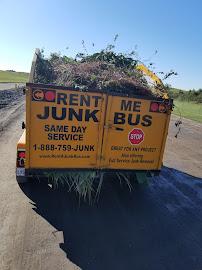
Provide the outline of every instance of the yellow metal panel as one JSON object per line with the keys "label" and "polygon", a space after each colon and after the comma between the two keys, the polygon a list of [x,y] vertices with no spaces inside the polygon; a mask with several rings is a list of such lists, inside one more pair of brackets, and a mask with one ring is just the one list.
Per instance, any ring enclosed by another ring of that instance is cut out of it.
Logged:
{"label": "yellow metal panel", "polygon": [[31,90],[32,89],[28,88],[26,90],[26,149],[25,147],[26,151],[26,155],[25,168],[28,169],[30,168],[30,153],[29,149],[30,145],[30,123],[31,125],[30,121],[31,105]]}
{"label": "yellow metal panel", "polygon": [[102,135],[104,117],[106,95],[99,93],[88,93],[69,90],[32,88],[30,97],[31,103],[31,107],[29,132],[29,138],[30,168],[97,168],[99,165],[101,151]]}
{"label": "yellow metal panel", "polygon": [[68,90],[45,88],[35,88],[29,88],[26,95],[26,168],[93,168],[110,169],[157,170],[161,168],[162,160],[170,117],[169,113],[150,112],[151,100],[114,96],[99,93],[83,92]]}
{"label": "yellow metal panel", "polygon": [[159,161],[158,168],[160,170],[163,164],[163,156],[165,148],[166,141],[168,133],[168,131],[170,120],[171,112],[170,112],[167,117],[167,119],[164,130],[163,140],[161,150]]}
{"label": "yellow metal panel", "polygon": [[[167,133],[168,113],[150,112],[150,105],[152,101],[141,99],[128,98],[113,96],[114,97],[109,97],[107,107],[106,121],[104,131],[104,138],[102,154],[102,168],[115,169],[153,170],[160,169],[159,164],[161,164],[162,155],[161,155]],[[142,141],[137,138],[142,137]]]}
{"label": "yellow metal panel", "polygon": [[158,78],[158,76],[151,71],[145,66],[143,64],[139,64],[137,67],[137,69],[142,70],[140,71],[144,72],[144,74],[148,75],[156,84],[163,85],[162,81]]}

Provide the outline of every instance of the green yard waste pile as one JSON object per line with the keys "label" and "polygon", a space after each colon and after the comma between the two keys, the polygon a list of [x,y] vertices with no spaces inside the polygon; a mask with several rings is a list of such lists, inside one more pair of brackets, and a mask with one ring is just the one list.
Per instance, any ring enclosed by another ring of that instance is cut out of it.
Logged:
{"label": "green yard waste pile", "polygon": [[[120,95],[134,96],[139,95],[142,97],[156,98],[163,97],[166,91],[162,86],[150,85],[141,71],[137,67],[139,62],[128,55],[116,53],[107,49],[91,55],[78,54],[75,59],[55,53],[50,54],[49,58],[45,58],[42,51],[37,52],[38,56],[36,61],[34,73],[34,83],[38,83],[69,87],[79,91],[96,91],[109,93],[113,93]],[[51,184],[56,187],[60,184],[67,186],[69,191],[74,191],[85,200],[98,199],[105,172],[84,171],[74,170],[75,171],[57,172],[50,172],[47,176]],[[115,172],[114,175],[118,181],[123,182],[131,189],[132,187],[130,181],[132,175],[133,180],[137,175],[134,173],[126,172],[125,173]]]}
{"label": "green yard waste pile", "polygon": [[138,95],[150,97],[163,97],[165,90],[161,87],[158,89],[148,84],[142,72],[137,69],[138,61],[124,54],[118,54],[110,50],[101,50],[100,52],[90,55],[78,54],[76,58],[72,58],[55,53],[50,54],[48,58],[44,57],[43,53],[39,50],[34,75],[34,83],[39,83],[64,86],[84,91],[92,90],[110,93],[110,92],[114,92],[118,94],[134,95]]}

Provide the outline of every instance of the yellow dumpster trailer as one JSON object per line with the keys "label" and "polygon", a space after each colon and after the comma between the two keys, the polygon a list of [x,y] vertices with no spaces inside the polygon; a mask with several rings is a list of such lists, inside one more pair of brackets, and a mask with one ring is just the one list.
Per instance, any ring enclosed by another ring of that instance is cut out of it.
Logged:
{"label": "yellow dumpster trailer", "polygon": [[80,91],[66,87],[32,83],[33,70],[35,61],[33,61],[30,81],[26,86],[26,120],[24,132],[17,146],[17,166],[16,171],[17,179],[20,183],[35,175],[40,176],[49,171],[85,170],[106,171],[135,172],[137,176],[144,173],[158,173],[162,166],[162,162],[172,107],[172,100],[167,98],[148,98],[144,96],[117,94],[93,91]]}

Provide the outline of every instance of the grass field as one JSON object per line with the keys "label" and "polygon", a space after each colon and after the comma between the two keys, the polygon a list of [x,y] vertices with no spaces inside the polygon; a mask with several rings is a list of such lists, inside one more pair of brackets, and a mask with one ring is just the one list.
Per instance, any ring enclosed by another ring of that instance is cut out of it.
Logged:
{"label": "grass field", "polygon": [[4,71],[0,71],[0,82],[5,83],[25,83],[29,80],[28,79],[29,74],[24,72],[14,72]]}
{"label": "grass field", "polygon": [[202,104],[197,104],[192,102],[188,102],[176,100],[174,100],[175,107],[173,113],[177,115],[181,115],[183,117],[202,123]]}

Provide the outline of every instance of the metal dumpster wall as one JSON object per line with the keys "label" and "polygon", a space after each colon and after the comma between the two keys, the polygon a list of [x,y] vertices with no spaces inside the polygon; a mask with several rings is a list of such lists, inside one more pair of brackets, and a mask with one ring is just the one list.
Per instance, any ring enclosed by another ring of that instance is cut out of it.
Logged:
{"label": "metal dumpster wall", "polygon": [[150,107],[154,101],[142,99],[114,96],[109,96],[108,100],[106,118],[104,129],[104,136],[102,150],[102,168],[129,170],[133,169],[138,170],[156,170],[160,169],[162,161],[162,153],[165,146],[164,144],[167,136],[167,131],[169,119],[169,115],[167,113],[157,112],[151,112]]}
{"label": "metal dumpster wall", "polygon": [[103,128],[104,114],[102,113],[105,109],[105,101],[106,95],[99,93],[86,93],[70,90],[60,90],[56,89],[32,87],[28,89],[28,102],[27,111],[28,111],[26,124],[27,130],[27,141],[29,141],[27,148],[28,152],[26,166],[30,168],[98,168],[100,161],[99,157],[101,154],[102,132]]}
{"label": "metal dumpster wall", "polygon": [[[28,84],[26,104],[26,142],[26,168],[39,169],[45,169],[59,168],[70,169],[75,168],[137,170],[160,170],[167,132],[169,120],[169,113],[150,112],[150,107],[152,100],[148,100],[136,97],[132,98],[109,95],[105,93],[77,91],[60,87],[52,87],[44,85]],[[141,137],[139,141],[136,137]]]}

